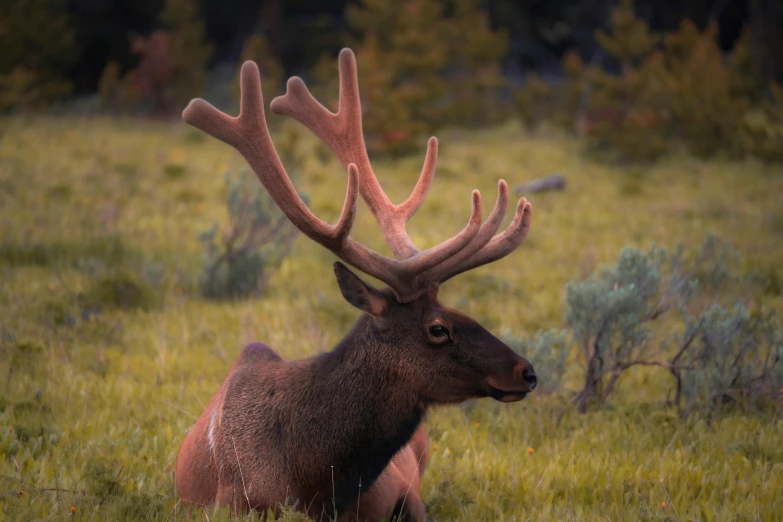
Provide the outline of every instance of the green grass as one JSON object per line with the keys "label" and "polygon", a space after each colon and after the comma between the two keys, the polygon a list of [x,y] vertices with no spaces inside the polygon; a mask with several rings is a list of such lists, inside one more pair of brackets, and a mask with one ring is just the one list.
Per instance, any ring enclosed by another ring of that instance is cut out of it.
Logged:
{"label": "green grass", "polygon": [[[214,304],[197,297],[201,255],[196,233],[225,218],[224,171],[245,166],[239,154],[213,139],[203,139],[182,123],[142,123],[127,120],[7,120],[0,150],[0,520],[91,520],[186,519],[174,492],[173,465],[182,438],[219,385],[244,342],[262,340],[288,358],[304,357],[330,348],[359,316],[341,297],[332,277],[331,254],[300,236],[261,300]],[[532,395],[522,403],[504,405],[485,400],[432,412],[427,422],[434,451],[421,488],[432,520],[782,520],[783,512],[783,418],[727,411],[716,418],[693,416],[683,421],[662,405],[669,382],[659,373],[639,371],[625,376],[604,410],[578,416],[562,399]],[[716,232],[742,253],[746,268],[758,268],[778,279],[758,300],[783,310],[779,287],[783,259],[783,176],[774,168],[752,163],[705,162],[673,156],[651,168],[614,168],[588,161],[579,152],[579,144],[557,136],[528,136],[512,125],[479,133],[447,132],[440,135],[440,162],[432,192],[408,228],[415,242],[425,248],[460,230],[469,216],[470,189],[481,189],[488,214],[501,176],[512,185],[555,172],[565,174],[568,185],[564,193],[533,195],[534,219],[529,239],[512,256],[443,285],[442,301],[469,314],[498,334],[508,329],[514,334],[562,326],[564,284],[614,260],[622,247],[685,244],[697,249],[708,231]],[[336,161],[323,163],[310,136],[298,188],[309,193],[315,213],[332,222],[338,217],[347,179]],[[376,162],[376,172],[395,203],[406,197],[418,177],[423,156]],[[354,237],[389,255],[368,211],[362,206]],[[211,520],[228,520],[227,511],[208,512]]]}

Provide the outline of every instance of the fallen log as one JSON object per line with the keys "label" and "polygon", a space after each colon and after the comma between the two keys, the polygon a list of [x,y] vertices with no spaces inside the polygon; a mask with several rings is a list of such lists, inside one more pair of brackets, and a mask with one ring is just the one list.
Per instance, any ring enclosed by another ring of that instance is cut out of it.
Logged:
{"label": "fallen log", "polygon": [[515,186],[515,194],[532,193],[554,190],[565,190],[565,180],[563,176],[559,174],[555,174],[546,177],[533,180],[527,183]]}

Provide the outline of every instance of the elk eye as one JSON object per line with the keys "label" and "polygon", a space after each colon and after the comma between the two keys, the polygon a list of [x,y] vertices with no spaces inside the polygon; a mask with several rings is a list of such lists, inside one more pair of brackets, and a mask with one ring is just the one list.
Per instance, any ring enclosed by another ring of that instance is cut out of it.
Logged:
{"label": "elk eye", "polygon": [[429,331],[432,336],[437,338],[438,337],[443,337],[448,335],[448,331],[443,325],[437,324],[430,327]]}

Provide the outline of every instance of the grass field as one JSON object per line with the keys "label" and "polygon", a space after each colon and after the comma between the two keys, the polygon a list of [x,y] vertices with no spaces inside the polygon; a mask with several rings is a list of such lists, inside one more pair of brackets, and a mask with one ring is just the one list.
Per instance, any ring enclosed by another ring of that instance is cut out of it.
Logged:
{"label": "grass field", "polygon": [[[201,256],[197,233],[225,217],[224,172],[245,166],[240,155],[180,123],[143,123],[135,121],[15,119],[3,121],[0,151],[0,520],[185,520],[175,494],[173,466],[181,440],[222,380],[245,341],[265,341],[287,358],[300,358],[331,348],[359,314],[342,299],[332,274],[332,255],[300,236],[262,299],[228,303],[207,302],[197,295]],[[668,382],[641,370],[627,375],[605,409],[578,415],[563,398],[532,395],[524,402],[505,405],[486,400],[433,411],[427,421],[433,452],[421,489],[432,520],[701,520],[783,521],[783,419],[776,415],[729,412],[711,420],[695,415],[683,420],[662,405]],[[469,216],[470,189],[480,188],[487,208],[494,202],[497,178],[505,178],[511,185],[556,172],[566,175],[567,191],[533,196],[533,228],[525,244],[511,256],[445,284],[442,301],[467,313],[496,333],[521,333],[562,326],[564,284],[614,260],[623,246],[699,245],[708,231],[717,232],[741,253],[746,266],[783,276],[783,176],[780,168],[751,163],[703,162],[675,155],[650,168],[609,167],[584,159],[577,143],[555,136],[528,136],[512,124],[489,131],[441,133],[439,169],[429,198],[408,227],[415,242],[426,248],[461,229]],[[334,222],[341,206],[347,178],[335,160],[323,161],[309,136],[301,143],[306,157],[298,182],[318,216]],[[403,199],[416,181],[424,155],[376,164],[376,173],[394,202]],[[389,255],[371,216],[362,206],[354,238]],[[118,288],[140,305],[132,309],[113,308]],[[767,305],[783,310],[779,291],[756,296]],[[208,520],[229,520],[226,510],[208,511]]]}

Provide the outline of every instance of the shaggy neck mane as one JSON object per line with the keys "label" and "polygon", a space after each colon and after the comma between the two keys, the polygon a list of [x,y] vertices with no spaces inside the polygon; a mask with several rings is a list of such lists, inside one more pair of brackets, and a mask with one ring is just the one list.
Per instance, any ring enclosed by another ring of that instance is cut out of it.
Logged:
{"label": "shaggy neck mane", "polygon": [[394,346],[386,346],[382,343],[371,318],[365,314],[346,337],[331,351],[295,364],[295,376],[291,382],[301,390],[302,407],[296,409],[296,419],[292,425],[299,441],[293,443],[302,446],[302,424],[312,429],[306,430],[310,450],[301,455],[302,460],[297,467],[302,474],[296,478],[322,491],[325,480],[330,494],[333,483],[335,506],[339,512],[355,503],[360,493],[366,492],[398,450],[407,444],[422,420],[426,408],[415,389],[408,384]]}

